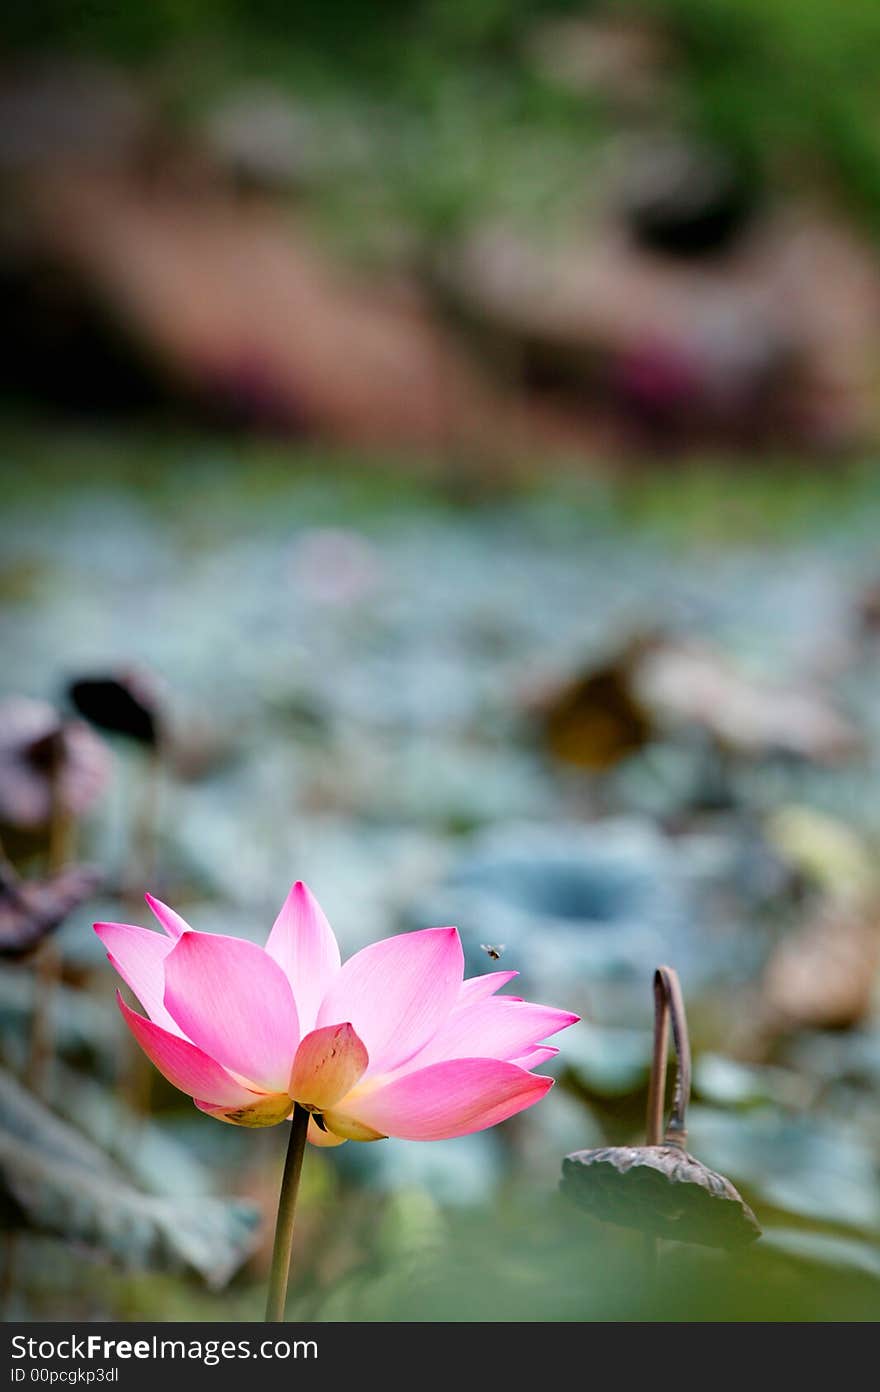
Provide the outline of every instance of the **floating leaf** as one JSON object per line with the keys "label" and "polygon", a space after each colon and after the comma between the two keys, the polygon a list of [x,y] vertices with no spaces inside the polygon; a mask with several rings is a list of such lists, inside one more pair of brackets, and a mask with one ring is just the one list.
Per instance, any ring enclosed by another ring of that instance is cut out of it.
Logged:
{"label": "floating leaf", "polygon": [[53,1090],[49,1100],[54,1110],[97,1146],[146,1192],[164,1197],[203,1196],[214,1189],[213,1173],[186,1147],[175,1138],[167,1122],[160,1125],[132,1109],[100,1083],[56,1060],[53,1069]]}
{"label": "floating leaf", "polygon": [[78,1131],[57,1117],[18,1082],[8,1071],[0,1069],[0,1135],[43,1150],[57,1162],[65,1162],[98,1175],[102,1174],[115,1175],[115,1168],[108,1156]]}
{"label": "floating leaf", "polygon": [[796,1261],[828,1271],[856,1272],[880,1279],[880,1253],[875,1245],[835,1234],[784,1228],[766,1230],[764,1235],[766,1247]]}
{"label": "floating leaf", "polygon": [[213,1288],[222,1287],[254,1249],[260,1216],[251,1204],[210,1199],[172,1201],[139,1192],[104,1153],[21,1088],[8,1074],[0,1072],[0,1193],[7,1226],[54,1235],[82,1245],[122,1266],[194,1271]]}
{"label": "floating leaf", "polygon": [[712,1246],[738,1247],[758,1239],[762,1231],[754,1215],[730,1181],[674,1145],[606,1148],[576,1152],[564,1158],[561,1190],[592,1217],[622,1226],[634,1227],[661,1238]]}
{"label": "floating leaf", "polygon": [[811,883],[840,898],[860,900],[871,894],[875,886],[875,871],[869,849],[864,840],[849,826],[837,819],[804,805],[790,804],[779,808],[767,821],[767,832],[770,840],[782,857],[790,863]]}
{"label": "floating leaf", "polygon": [[[481,942],[507,944],[502,963],[527,975],[533,991],[555,996],[564,991],[566,1000],[596,1026],[625,1027],[643,1024],[641,988],[648,965],[659,956],[678,961],[694,994],[718,984],[729,994],[731,983],[747,980],[764,963],[768,908],[775,908],[781,896],[775,864],[748,830],[726,825],[723,830],[667,836],[641,818],[594,819],[588,826],[557,820],[551,824],[505,821],[464,842],[443,884],[416,901],[405,922],[414,929],[425,922],[453,922],[460,928],[470,974],[487,970]],[[647,1052],[632,1037],[620,1040],[628,1065],[618,1071],[616,1060],[608,1060],[609,1072],[636,1072]],[[600,1043],[594,1036],[584,1048]]]}
{"label": "floating leaf", "polygon": [[691,1140],[715,1165],[721,1166],[763,1202],[789,1214],[828,1224],[838,1224],[859,1230],[880,1233],[880,1198],[876,1183],[876,1163],[869,1143],[853,1125],[803,1116],[785,1116],[770,1107],[732,1114],[701,1106],[690,1109],[689,1122]]}
{"label": "floating leaf", "polygon": [[[64,985],[57,985],[53,993],[53,1031],[57,1050],[63,1055],[87,1055],[94,1060],[100,1060],[103,1071],[113,1074],[118,1064],[119,1046],[118,1023],[102,1001]],[[33,974],[9,965],[0,967],[0,1035],[2,1039],[4,1057],[21,1065],[33,1008]]]}
{"label": "floating leaf", "polygon": [[816,1099],[817,1085],[813,1080],[793,1070],[767,1065],[749,1065],[722,1055],[706,1052],[699,1057],[694,1067],[694,1085],[701,1098],[721,1106],[747,1109],[770,1102],[804,1110]]}

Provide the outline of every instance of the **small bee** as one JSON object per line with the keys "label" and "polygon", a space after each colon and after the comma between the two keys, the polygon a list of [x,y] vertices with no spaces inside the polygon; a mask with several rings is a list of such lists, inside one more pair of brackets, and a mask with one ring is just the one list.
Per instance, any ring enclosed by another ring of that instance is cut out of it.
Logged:
{"label": "small bee", "polygon": [[490,959],[497,962],[501,957],[505,949],[505,944],[494,945],[483,943],[481,946],[482,950],[486,952]]}

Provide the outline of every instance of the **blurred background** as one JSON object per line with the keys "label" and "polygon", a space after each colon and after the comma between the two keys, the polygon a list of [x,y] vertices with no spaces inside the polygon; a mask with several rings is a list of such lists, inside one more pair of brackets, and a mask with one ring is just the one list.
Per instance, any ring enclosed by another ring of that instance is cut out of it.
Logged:
{"label": "blurred background", "polygon": [[[448,1143],[383,1142],[309,1153],[289,1316],[302,1319],[873,1319],[880,1307],[880,917],[876,849],[880,831],[880,411],[880,11],[872,0],[504,0],[302,3],[184,0],[119,8],[43,0],[6,17],[0,76],[0,302],[7,346],[0,390],[0,1054],[0,1213],[5,1231],[0,1295],[5,1319],[247,1319],[260,1317],[284,1136],[212,1123],[140,1061],[114,1006],[115,978],[90,927],[95,918],[146,923],[149,888],[201,928],[264,939],[292,879],[311,884],[348,955],[375,937],[436,923],[459,924],[471,973],[517,968],[521,994],[582,1013],[553,1067],[559,1083],[541,1106],[491,1132]],[[578,1214],[556,1191],[564,1153],[643,1140],[655,966],[666,960],[681,973],[696,1054],[690,1150],[736,1183],[766,1230],[747,1256],[670,1243],[654,1284],[645,1281],[641,1235]]]}

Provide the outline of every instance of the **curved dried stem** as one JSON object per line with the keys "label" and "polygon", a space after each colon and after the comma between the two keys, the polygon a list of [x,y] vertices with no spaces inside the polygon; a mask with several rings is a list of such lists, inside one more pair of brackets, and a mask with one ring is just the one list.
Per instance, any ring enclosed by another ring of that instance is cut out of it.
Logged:
{"label": "curved dried stem", "polygon": [[[660,966],[655,973],[653,986],[655,1002],[654,1043],[647,1115],[647,1145],[669,1144],[684,1149],[687,1135],[686,1114],[690,1096],[691,1076],[690,1047],[684,1003],[677,974],[670,966]],[[668,1125],[664,1128],[664,1110],[669,1031],[670,1023],[677,1060],[677,1067],[672,1112]]]}

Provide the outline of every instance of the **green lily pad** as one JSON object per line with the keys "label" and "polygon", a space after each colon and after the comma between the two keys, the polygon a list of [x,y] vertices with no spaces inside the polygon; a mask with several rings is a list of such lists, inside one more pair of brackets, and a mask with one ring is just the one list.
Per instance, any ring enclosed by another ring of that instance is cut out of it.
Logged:
{"label": "green lily pad", "polygon": [[6,1073],[0,1072],[0,1204],[6,1227],[56,1236],[81,1245],[126,1268],[147,1267],[160,1270],[183,1270],[196,1274],[213,1288],[222,1287],[254,1250],[260,1214],[251,1204],[209,1198],[169,1200],[136,1189],[115,1162],[89,1140],[53,1114]]}

